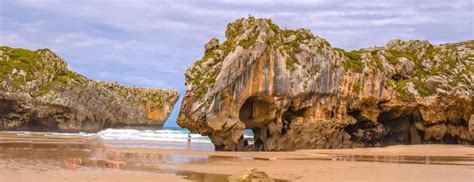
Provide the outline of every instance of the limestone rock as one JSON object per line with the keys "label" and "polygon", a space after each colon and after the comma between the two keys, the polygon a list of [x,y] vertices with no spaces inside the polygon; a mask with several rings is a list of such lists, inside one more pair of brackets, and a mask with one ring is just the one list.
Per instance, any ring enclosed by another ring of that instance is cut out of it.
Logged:
{"label": "limestone rock", "polygon": [[48,49],[39,49],[35,51],[23,49],[0,46],[0,130],[24,130],[47,131],[96,131],[110,127],[161,127],[173,108],[180,94],[174,90],[131,87],[113,83],[90,80],[83,76],[68,70],[64,60]]}
{"label": "limestone rock", "polygon": [[265,172],[259,171],[257,169],[253,168],[251,169],[247,169],[236,174],[229,176],[228,179],[229,182],[252,182],[256,181],[261,182],[274,182],[274,180],[269,177]]}
{"label": "limestone rock", "polygon": [[334,48],[325,40],[312,34],[306,29],[289,30],[280,28],[268,19],[259,19],[250,17],[229,23],[225,34],[227,39],[215,49],[206,51],[204,57],[189,67],[186,73],[186,90],[177,123],[181,126],[210,137],[217,150],[242,150],[244,129],[251,129],[254,134],[254,150],[264,150],[268,151],[319,148],[345,148],[359,146],[374,146],[419,143],[450,143],[467,144],[473,141],[469,125],[473,108],[472,66],[474,62],[474,41],[470,40],[451,44],[433,45],[427,41],[412,40],[408,41],[398,40],[389,41],[385,46],[350,51]]}
{"label": "limestone rock", "polygon": [[406,79],[413,75],[414,70],[413,69],[414,65],[413,61],[408,60],[407,58],[402,57],[397,60],[401,62],[395,66],[396,73],[400,78],[398,79]]}
{"label": "limestone rock", "polygon": [[205,51],[207,51],[217,48],[219,45],[219,40],[216,38],[212,38],[206,45],[205,43],[204,49],[205,47]]}
{"label": "limestone rock", "polygon": [[437,92],[435,91],[439,88],[447,88],[447,84],[446,80],[445,80],[439,76],[430,76],[432,77],[428,77],[424,82],[425,86],[432,92]]}

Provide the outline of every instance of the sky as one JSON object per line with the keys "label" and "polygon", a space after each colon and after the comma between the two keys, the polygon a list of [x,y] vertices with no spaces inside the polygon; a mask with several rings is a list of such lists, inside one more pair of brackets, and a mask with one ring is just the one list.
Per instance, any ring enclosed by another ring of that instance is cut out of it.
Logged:
{"label": "sky", "polygon": [[[237,19],[251,15],[260,18],[270,18],[281,27],[292,29],[299,28],[309,28],[312,33],[329,41],[332,46],[350,50],[374,46],[380,46],[393,39],[417,39],[428,40],[434,44],[448,43],[474,39],[473,0],[423,0],[351,1],[335,0],[294,1],[246,0],[233,1],[177,0],[55,0],[0,0],[0,45],[32,49],[49,48],[67,61],[69,68],[91,79],[117,82],[128,85],[164,88],[176,88],[184,96],[184,71],[194,62],[204,55],[203,45],[213,37],[219,38],[222,43],[225,39],[224,33],[227,24]],[[181,97],[165,126],[176,126],[176,119],[181,103]]]}

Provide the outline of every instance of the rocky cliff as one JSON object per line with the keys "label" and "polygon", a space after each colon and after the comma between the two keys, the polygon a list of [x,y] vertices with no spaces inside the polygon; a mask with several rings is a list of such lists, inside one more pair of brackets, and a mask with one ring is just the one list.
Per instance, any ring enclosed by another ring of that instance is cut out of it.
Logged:
{"label": "rocky cliff", "polygon": [[24,130],[47,131],[96,131],[110,127],[161,127],[173,108],[179,96],[177,90],[142,88],[123,86],[116,83],[112,83],[90,80],[83,76],[68,70],[64,60],[48,49],[39,49],[35,51],[0,46],[0,130]]}
{"label": "rocky cliff", "polygon": [[429,41],[411,40],[391,40],[385,46],[349,51],[331,47],[330,43],[304,29],[291,30],[279,28],[268,19],[258,19],[250,17],[228,24],[225,34],[227,39],[221,44],[216,38],[205,45],[204,57],[189,67],[186,72],[186,91],[178,120],[180,126],[205,135],[209,135],[217,150],[246,150],[243,134],[245,129],[252,129],[255,142],[253,150],[288,150],[318,148],[342,148],[393,145],[394,144],[422,144],[435,143],[472,144],[473,138],[472,127],[469,122],[473,113],[474,63],[474,40],[433,46]]}

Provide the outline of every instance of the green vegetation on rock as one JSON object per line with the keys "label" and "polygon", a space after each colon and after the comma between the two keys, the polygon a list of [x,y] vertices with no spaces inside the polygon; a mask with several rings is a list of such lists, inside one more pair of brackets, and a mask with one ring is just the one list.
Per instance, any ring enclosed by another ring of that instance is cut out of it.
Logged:
{"label": "green vegetation on rock", "polygon": [[[180,94],[175,90],[166,90],[125,86],[113,83],[90,80],[68,69],[65,61],[53,52],[47,49],[39,49],[35,51],[25,49],[0,46],[0,99],[9,100],[15,104],[6,103],[6,108],[15,108],[5,110],[2,117],[4,125],[1,129],[15,129],[33,124],[32,122],[41,121],[45,125],[34,129],[36,130],[55,131],[96,131],[117,125],[145,125],[149,124],[155,126],[163,124],[171,111]],[[88,114],[84,117],[78,116],[77,110]]]}
{"label": "green vegetation on rock", "polygon": [[199,100],[202,100],[205,95],[207,92],[206,88],[200,87],[199,87],[198,91],[196,93],[195,98]]}
{"label": "green vegetation on rock", "polygon": [[11,48],[4,46],[0,47],[0,51],[4,52],[9,55],[9,60],[0,60],[0,77],[2,80],[6,80],[7,75],[11,73],[15,68],[18,72],[23,71],[25,75],[20,78],[13,78],[13,83],[14,87],[20,86],[28,81],[32,80],[33,78],[32,72],[34,68],[37,64],[36,63],[38,52],[25,49],[17,48]]}
{"label": "green vegetation on rock", "polygon": [[359,79],[353,86],[353,91],[355,92],[359,92],[361,88],[362,84],[361,86],[361,83]]}
{"label": "green vegetation on rock", "polygon": [[414,60],[417,58],[412,54],[406,51],[402,51],[394,49],[390,49],[386,51],[391,54],[386,57],[389,62],[389,63],[394,64],[394,65],[399,63],[399,58],[403,57],[413,61]]}
{"label": "green vegetation on rock", "polygon": [[244,39],[239,42],[239,45],[246,49],[253,45],[253,43],[254,45],[257,39],[257,36],[253,35],[252,35],[248,36],[248,37]]}
{"label": "green vegetation on rock", "polygon": [[415,86],[415,88],[419,94],[426,97],[427,96],[429,96],[433,94],[428,88],[427,89],[425,85],[421,80],[415,79],[414,78],[413,82]]}
{"label": "green vegetation on rock", "polygon": [[278,25],[274,24],[271,19],[267,19],[265,20],[269,26],[268,27],[267,31],[271,30],[275,33],[276,33],[280,32],[280,27],[279,29]]}
{"label": "green vegetation on rock", "polygon": [[395,86],[395,90],[397,90],[399,92],[404,92],[405,89],[407,85],[410,81],[411,80],[399,80],[401,81],[396,81],[394,82]]}
{"label": "green vegetation on rock", "polygon": [[342,53],[347,59],[343,62],[342,63],[343,66],[346,70],[350,70],[357,73],[362,73],[364,65],[363,64],[361,61],[361,57],[362,51],[360,50],[353,50],[349,52],[339,48],[334,48],[336,51]]}
{"label": "green vegetation on rock", "polygon": [[73,72],[69,70],[65,70],[67,71],[62,72],[55,78],[47,84],[47,85],[40,88],[37,93],[34,93],[38,96],[43,95],[47,93],[51,90],[59,88],[59,89],[63,89],[68,88],[74,86],[74,82],[77,82],[81,80],[79,79],[86,79],[83,76]]}

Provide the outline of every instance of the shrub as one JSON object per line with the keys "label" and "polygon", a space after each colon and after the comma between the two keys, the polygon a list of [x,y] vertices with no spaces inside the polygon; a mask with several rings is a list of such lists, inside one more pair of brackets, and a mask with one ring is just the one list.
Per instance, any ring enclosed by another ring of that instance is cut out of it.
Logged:
{"label": "shrub", "polygon": [[361,88],[361,83],[359,79],[353,86],[353,91],[355,92],[359,92]]}

